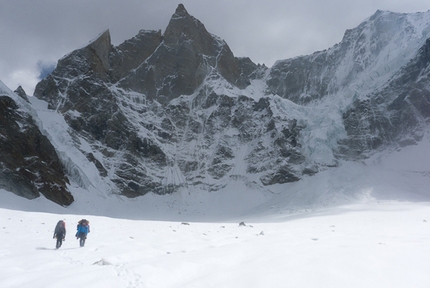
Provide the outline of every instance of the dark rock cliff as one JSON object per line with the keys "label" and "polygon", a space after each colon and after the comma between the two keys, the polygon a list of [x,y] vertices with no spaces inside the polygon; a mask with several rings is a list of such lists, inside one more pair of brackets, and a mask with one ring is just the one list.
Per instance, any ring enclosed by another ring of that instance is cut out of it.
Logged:
{"label": "dark rock cliff", "polygon": [[[21,109],[11,96],[4,91],[0,91],[0,145],[1,149],[0,158],[0,187],[21,196],[31,199],[38,197],[42,194],[48,199],[58,204],[67,206],[73,202],[74,198],[67,189],[68,179],[65,173],[60,160],[54,148],[46,136],[42,135],[39,129],[35,124],[31,115],[23,109]],[[25,94],[22,88],[17,90],[23,98]]]}

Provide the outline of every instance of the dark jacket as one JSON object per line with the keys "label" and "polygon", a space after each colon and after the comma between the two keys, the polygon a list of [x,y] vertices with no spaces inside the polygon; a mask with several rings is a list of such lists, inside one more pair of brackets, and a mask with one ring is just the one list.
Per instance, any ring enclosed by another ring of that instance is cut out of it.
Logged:
{"label": "dark jacket", "polygon": [[64,238],[66,235],[66,231],[65,222],[61,220],[57,223],[57,224],[55,228],[53,237],[56,238]]}

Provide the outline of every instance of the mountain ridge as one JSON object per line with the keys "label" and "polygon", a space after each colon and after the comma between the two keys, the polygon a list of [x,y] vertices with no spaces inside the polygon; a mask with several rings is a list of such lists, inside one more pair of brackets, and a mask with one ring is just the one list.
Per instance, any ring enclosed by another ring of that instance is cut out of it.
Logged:
{"label": "mountain ridge", "polygon": [[[212,34],[180,4],[173,15],[165,32],[142,30],[134,37],[115,47],[111,44],[109,30],[105,31],[83,48],[74,51],[60,59],[55,70],[36,86],[34,98],[48,102],[46,113],[62,117],[61,124],[42,119],[44,130],[59,153],[66,174],[72,183],[81,189],[135,197],[149,193],[166,194],[196,186],[208,191],[218,191],[233,181],[242,181],[246,186],[267,191],[271,186],[294,182],[339,165],[341,161],[355,161],[366,158],[379,149],[416,143],[427,133],[430,107],[429,95],[428,58],[430,30],[430,13],[406,14],[378,11],[357,27],[346,31],[343,40],[331,48],[308,55],[278,61],[270,68],[253,63],[249,58],[237,58],[223,40]],[[66,129],[59,138],[57,124]],[[92,166],[90,175],[84,175],[88,166]]]}

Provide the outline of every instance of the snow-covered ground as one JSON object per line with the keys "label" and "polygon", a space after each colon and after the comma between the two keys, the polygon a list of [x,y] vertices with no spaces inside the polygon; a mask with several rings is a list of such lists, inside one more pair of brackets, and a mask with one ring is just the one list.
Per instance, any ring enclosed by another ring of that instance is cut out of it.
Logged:
{"label": "snow-covered ground", "polygon": [[[194,222],[129,220],[96,216],[27,212],[15,210],[1,209],[0,287],[167,287],[415,287],[430,287],[430,208],[428,203],[417,203],[388,201],[351,205],[294,216],[260,219],[256,221],[245,221],[246,227],[230,222]],[[91,230],[85,247],[79,248],[78,241],[74,238],[75,224],[82,216],[91,220]],[[53,229],[58,219],[65,219],[68,230],[66,240],[59,250],[54,250],[55,242],[52,238]]]}
{"label": "snow-covered ground", "polygon": [[[254,192],[249,203],[244,196],[246,188],[239,185],[217,192],[183,193],[167,196],[148,195],[137,199],[129,200],[112,196],[103,200],[101,196],[77,195],[77,202],[66,209],[40,198],[30,201],[17,197],[7,191],[0,191],[0,287],[44,287],[218,287],[397,287],[430,287],[430,168],[429,138],[425,138],[420,144],[374,157],[364,163],[346,164],[320,173],[301,182],[288,186],[272,187],[272,195]],[[91,230],[84,248],[80,248],[74,236],[77,222],[82,218],[90,219]],[[52,237],[56,222],[61,219],[66,220],[68,232],[65,242],[59,250],[55,250],[55,241]],[[242,220],[246,226],[240,226]]]}

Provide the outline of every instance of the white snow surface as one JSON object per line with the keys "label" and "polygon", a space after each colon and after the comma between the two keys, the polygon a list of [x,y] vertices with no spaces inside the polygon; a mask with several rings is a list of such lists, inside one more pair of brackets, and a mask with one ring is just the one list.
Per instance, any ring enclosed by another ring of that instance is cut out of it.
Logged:
{"label": "white snow surface", "polygon": [[[218,192],[196,191],[163,196],[147,195],[133,200],[113,196],[109,197],[82,191],[76,194],[77,201],[68,208],[63,208],[41,197],[34,200],[26,200],[6,191],[0,191],[0,287],[42,288],[57,287],[178,287],[389,287],[430,288],[430,190],[430,139],[427,137],[417,145],[377,155],[363,163],[345,163],[293,184],[274,187],[270,193],[250,189],[239,182]],[[81,217],[90,220],[91,229],[85,247],[80,248],[74,236],[77,222]],[[53,233],[56,222],[61,219],[66,220],[68,232],[62,247],[55,251]],[[243,221],[246,226],[238,225]]]}

